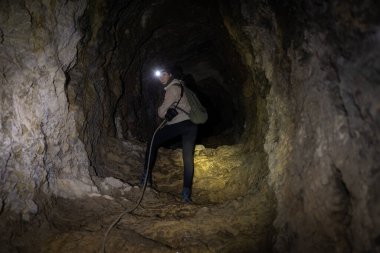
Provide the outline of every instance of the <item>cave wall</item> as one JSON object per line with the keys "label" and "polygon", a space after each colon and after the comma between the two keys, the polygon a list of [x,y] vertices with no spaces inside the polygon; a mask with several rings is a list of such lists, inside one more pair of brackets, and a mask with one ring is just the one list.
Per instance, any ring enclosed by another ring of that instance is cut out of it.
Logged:
{"label": "cave wall", "polygon": [[106,168],[106,148],[108,138],[142,140],[147,139],[156,123],[150,116],[156,114],[156,107],[151,104],[147,105],[146,101],[158,101],[158,88],[143,90],[141,79],[141,70],[143,63],[141,59],[145,58],[145,45],[151,38],[156,26],[150,23],[151,9],[147,7],[151,1],[129,1],[111,0],[109,1],[97,1],[90,3],[79,21],[78,25],[83,38],[79,43],[78,62],[68,73],[70,80],[67,88],[69,103],[76,111],[76,127],[84,143],[94,170],[90,173],[105,177],[113,175]]}
{"label": "cave wall", "polygon": [[[237,169],[246,171],[235,175],[229,189],[237,196],[260,190],[267,178],[277,200],[275,227],[277,231],[275,249],[279,252],[373,252],[379,249],[379,186],[375,184],[379,179],[379,62],[379,5],[372,1],[361,3],[350,2],[296,1],[241,1],[239,5],[234,1],[218,1],[224,28],[228,33],[242,59],[236,59],[234,52],[229,52],[233,74],[238,74],[236,95],[243,96],[245,120],[242,142],[237,148],[242,166]],[[39,210],[34,200],[37,193],[44,193],[67,197],[77,197],[97,191],[88,174],[104,172],[93,170],[93,163],[101,165],[102,158],[96,149],[102,147],[102,138],[109,136],[125,137],[142,129],[148,130],[146,110],[140,107],[144,91],[141,86],[143,64],[138,56],[155,56],[141,45],[150,39],[156,27],[150,26],[158,17],[151,17],[151,10],[143,7],[150,1],[95,1],[90,5],[85,1],[48,2],[44,1],[0,1],[1,113],[0,137],[1,211],[8,209],[23,213],[25,219]],[[116,120],[125,117],[120,128]],[[245,81],[245,70],[251,74]]]}
{"label": "cave wall", "polygon": [[83,1],[52,2],[48,1],[0,1],[0,29],[1,37],[0,44],[1,80],[0,91],[1,95],[0,156],[0,184],[1,210],[11,210],[23,214],[23,218],[28,219],[30,214],[34,214],[38,211],[38,207],[34,200],[36,195],[40,193],[53,194],[64,197],[79,197],[97,191],[92,182],[89,175],[89,161],[83,144],[75,127],[74,113],[69,107],[65,89],[65,85],[68,81],[65,73],[76,63],[76,46],[81,37],[77,27],[78,18],[84,12],[87,3]]}
{"label": "cave wall", "polygon": [[[241,109],[241,87],[247,71],[241,63],[239,56],[229,38],[224,26],[220,25],[221,21],[218,8],[214,6],[216,2],[206,3],[199,1],[187,1],[180,3],[173,1],[129,1],[111,0],[91,2],[78,22],[78,28],[83,36],[78,43],[78,54],[77,63],[67,73],[70,78],[67,87],[68,100],[71,108],[76,111],[75,116],[76,127],[85,145],[94,170],[90,172],[102,176],[112,175],[107,172],[104,155],[107,137],[143,141],[148,141],[158,124],[157,109],[163,98],[163,90],[157,79],[152,74],[154,69],[165,64],[178,64],[186,70],[185,74],[193,74],[198,81],[197,86],[201,98],[210,104],[210,112],[220,111],[221,106],[226,108],[221,112],[210,114],[210,121],[200,129],[200,134],[209,135],[208,144],[215,146],[222,144],[235,144],[242,134],[245,111]],[[225,62],[226,57],[233,60]],[[221,96],[214,96],[217,92]]]}
{"label": "cave wall", "polygon": [[[225,24],[241,55],[242,59],[252,72],[252,80],[248,80],[244,89],[247,99],[247,106],[257,110],[256,116],[251,119],[245,134],[254,138],[249,138],[246,145],[253,146],[265,136],[263,145],[268,156],[269,180],[277,198],[277,216],[274,224],[277,231],[275,250],[281,252],[377,252],[379,248],[379,186],[379,134],[379,38],[379,5],[373,1],[362,3],[349,2],[295,1],[284,3],[277,1],[240,1],[240,7],[227,0],[221,6]],[[267,119],[268,125],[260,123],[260,114],[263,119]]]}

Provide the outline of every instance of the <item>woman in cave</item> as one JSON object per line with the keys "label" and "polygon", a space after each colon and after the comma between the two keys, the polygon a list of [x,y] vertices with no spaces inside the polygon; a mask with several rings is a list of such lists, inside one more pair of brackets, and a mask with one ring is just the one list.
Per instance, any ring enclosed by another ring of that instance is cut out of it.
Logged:
{"label": "woman in cave", "polygon": [[[157,132],[147,145],[145,160],[144,171],[141,181],[143,185],[148,170],[148,174],[147,183],[152,187],[152,169],[154,166],[159,147],[166,142],[181,135],[182,141],[184,171],[183,184],[183,189],[181,194],[183,203],[191,203],[191,194],[194,169],[194,147],[198,129],[197,125],[191,122],[189,116],[185,112],[190,112],[190,106],[185,95],[183,93],[183,88],[180,80],[174,78],[171,68],[166,67],[155,73],[157,75],[165,90],[165,94],[164,101],[158,109],[158,116],[162,119],[164,119],[168,122],[160,129]],[[147,168],[149,163],[149,170]],[[175,109],[179,107],[180,109]]]}

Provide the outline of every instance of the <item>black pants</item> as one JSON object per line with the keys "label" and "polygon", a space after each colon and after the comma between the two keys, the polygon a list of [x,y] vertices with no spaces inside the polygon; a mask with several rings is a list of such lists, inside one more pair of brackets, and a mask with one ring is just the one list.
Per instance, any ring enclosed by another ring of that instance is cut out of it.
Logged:
{"label": "black pants", "polygon": [[[156,159],[158,150],[160,146],[169,140],[179,136],[183,137],[182,138],[183,157],[184,169],[184,173],[183,188],[192,188],[192,183],[194,171],[194,150],[195,142],[197,134],[198,126],[189,120],[169,125],[165,125],[162,129],[158,130],[153,141],[152,146],[149,167],[150,175],[153,169]],[[147,146],[145,158],[144,172],[146,173],[146,170],[148,162],[150,145],[152,141],[151,139]]]}

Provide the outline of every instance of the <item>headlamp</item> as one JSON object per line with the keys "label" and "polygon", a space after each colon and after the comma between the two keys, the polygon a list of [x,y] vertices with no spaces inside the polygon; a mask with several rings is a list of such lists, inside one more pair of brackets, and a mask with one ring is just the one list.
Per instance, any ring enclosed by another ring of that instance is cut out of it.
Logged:
{"label": "headlamp", "polygon": [[160,77],[162,75],[162,71],[158,70],[155,71],[155,76],[158,77]]}

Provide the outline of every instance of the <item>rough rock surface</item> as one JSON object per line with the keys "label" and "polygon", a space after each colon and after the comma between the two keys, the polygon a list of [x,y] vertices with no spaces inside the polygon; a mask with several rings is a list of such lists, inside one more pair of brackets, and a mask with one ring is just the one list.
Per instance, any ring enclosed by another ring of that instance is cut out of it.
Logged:
{"label": "rough rock surface", "polygon": [[[235,199],[250,193],[255,193],[265,182],[265,170],[256,163],[255,165],[255,159],[248,159],[240,145],[232,146],[223,146],[213,149],[197,145],[195,149],[195,167],[193,185],[193,192],[195,201],[199,203],[221,203]],[[107,144],[103,146],[103,155],[102,159],[107,172],[107,176],[103,184],[107,184],[107,178],[117,178],[132,185],[138,185],[140,180],[143,169],[143,163],[145,152],[145,147],[140,142],[121,141],[114,138],[108,138]],[[153,172],[153,182],[154,186],[159,192],[179,195],[182,189],[183,172],[182,149],[174,149],[160,148],[156,163]],[[254,156],[260,156],[257,152]],[[118,182],[113,179],[112,182]]]}
{"label": "rough rock surface", "polygon": [[[231,158],[234,148],[223,147],[221,151],[203,149],[197,151],[196,161],[200,162],[206,156],[200,152],[219,152],[219,156],[210,156],[209,166],[197,168],[192,204],[184,204],[180,202],[178,187],[182,182],[182,178],[178,174],[179,150],[161,150],[154,175],[157,189],[147,188],[141,206],[131,214],[126,214],[108,236],[106,246],[107,252],[266,252],[270,251],[273,232],[272,224],[275,214],[273,193],[267,184],[261,184],[256,192],[250,192],[242,196],[224,183],[229,174],[226,170],[230,167],[230,163],[222,163],[227,157],[231,162],[240,160]],[[101,193],[95,193],[86,198],[81,198],[73,200],[60,198],[56,199],[53,206],[49,203],[38,203],[49,211],[43,216],[35,216],[32,222],[23,224],[15,218],[0,222],[0,230],[4,231],[1,242],[3,250],[10,252],[101,252],[105,232],[115,219],[124,211],[133,207],[142,194],[142,188],[136,185],[131,185],[109,175],[105,178],[92,177]],[[141,144],[126,142],[116,144],[110,140],[107,150],[107,154],[114,154],[106,160],[107,166],[115,168],[115,176],[132,182],[139,181],[129,175],[140,175],[141,161],[131,159],[133,155],[128,156],[128,164],[123,163],[121,154],[133,154],[137,157],[141,155]],[[211,192],[201,191],[211,182],[219,182],[227,187],[224,189],[217,184],[210,187]],[[229,172],[238,175],[236,171],[239,167],[235,167]],[[214,202],[222,197],[223,201],[219,203]],[[207,181],[207,175],[214,178]],[[13,228],[7,230],[6,226]]]}
{"label": "rough rock surface", "polygon": [[141,1],[110,0],[106,1],[0,1],[0,60],[1,66],[0,107],[0,210],[1,250],[8,252],[90,252],[98,250],[106,228],[123,210],[138,199],[141,189],[136,186],[143,166],[144,146],[139,141],[146,140],[156,126],[156,108],[163,96],[149,74],[152,68],[164,60],[171,61],[175,59],[193,74],[203,95],[209,96],[210,123],[205,140],[214,148],[198,146],[196,151],[193,205],[183,205],[177,202],[182,182],[181,149],[162,149],[153,174],[156,190],[149,190],[141,208],[133,215],[127,215],[110,235],[108,246],[113,251],[150,252],[271,252],[380,252],[379,140],[380,128],[379,80],[380,6],[375,0],[363,1],[262,0],[178,1],[173,0]]}
{"label": "rough rock surface", "polygon": [[[267,113],[268,130],[265,134],[265,151],[268,155],[269,178],[277,198],[277,216],[274,224],[278,232],[275,248],[280,252],[380,252],[379,237],[380,233],[378,192],[380,150],[379,145],[379,84],[380,25],[378,16],[379,6],[375,1],[342,4],[338,1],[292,1],[285,3],[274,1],[269,5],[261,1],[242,1],[241,9],[232,8],[236,5],[224,5],[224,21],[232,39],[236,42],[243,60],[252,72],[252,81],[248,82],[245,91],[249,96],[251,90],[264,97],[266,102],[264,109]],[[264,77],[258,78],[258,69],[264,73]],[[258,98],[256,108],[263,106]]]}
{"label": "rough rock surface", "polygon": [[89,161],[83,143],[78,139],[79,135],[75,128],[74,113],[70,110],[65,91],[65,85],[68,81],[65,72],[76,62],[76,46],[81,37],[75,23],[86,7],[86,3],[78,1],[54,4],[49,2],[33,1],[0,1],[0,19],[1,41],[0,45],[1,79],[0,91],[1,95],[0,156],[0,169],[1,181],[0,186],[2,209],[10,209],[24,214],[24,218],[28,219],[29,214],[34,214],[39,210],[33,199],[38,192],[65,197],[79,197],[97,191],[89,176]]}

